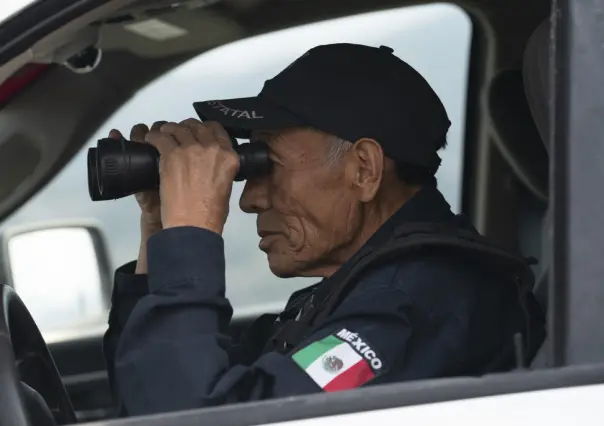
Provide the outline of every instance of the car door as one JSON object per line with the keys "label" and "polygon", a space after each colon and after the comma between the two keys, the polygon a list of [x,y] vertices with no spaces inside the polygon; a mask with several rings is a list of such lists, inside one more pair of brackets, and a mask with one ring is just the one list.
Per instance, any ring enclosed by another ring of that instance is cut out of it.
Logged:
{"label": "car door", "polygon": [[[72,334],[68,333],[62,338],[47,342],[49,349],[62,376],[63,381],[73,406],[80,421],[89,421],[110,418],[114,416],[113,402],[108,380],[106,367],[102,349],[102,334],[104,327],[100,326],[90,330],[81,330]],[[241,332],[250,325],[257,315],[237,316],[233,321],[229,329],[229,334],[236,339]]]}

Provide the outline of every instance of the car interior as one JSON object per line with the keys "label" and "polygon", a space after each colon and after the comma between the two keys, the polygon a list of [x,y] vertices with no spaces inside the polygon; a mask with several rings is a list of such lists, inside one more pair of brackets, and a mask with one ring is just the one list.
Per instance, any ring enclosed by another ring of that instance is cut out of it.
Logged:
{"label": "car interior", "polygon": [[[294,0],[288,1],[266,0],[181,1],[165,0],[112,1],[89,1],[84,12],[72,1],[55,28],[42,35],[31,31],[10,41],[0,53],[0,102],[0,217],[3,221],[52,180],[107,118],[143,87],[188,60],[216,47],[245,38],[285,28],[367,12],[430,2],[398,0]],[[546,260],[543,252],[548,243],[545,229],[547,222],[549,161],[548,156],[547,90],[539,83],[547,79],[550,0],[456,0],[451,2],[464,9],[472,21],[472,39],[470,52],[464,140],[462,208],[482,233],[491,237],[505,247],[537,259],[535,294],[545,310],[548,305]],[[102,351],[102,333],[54,342],[47,345],[80,422],[112,418],[111,397]],[[160,17],[187,30],[187,36],[159,43],[151,38],[138,37],[124,30],[124,24]],[[101,34],[102,60],[94,71],[74,77],[74,70],[51,62],[80,51]],[[236,338],[255,317],[241,316],[233,320],[230,333]],[[9,26],[0,25],[0,40],[19,32],[29,22],[14,22]],[[550,360],[544,346],[529,368],[548,368]],[[24,52],[8,61],[10,50]],[[53,14],[56,4],[39,13]],[[6,281],[2,275],[6,268],[0,268],[0,281]]]}

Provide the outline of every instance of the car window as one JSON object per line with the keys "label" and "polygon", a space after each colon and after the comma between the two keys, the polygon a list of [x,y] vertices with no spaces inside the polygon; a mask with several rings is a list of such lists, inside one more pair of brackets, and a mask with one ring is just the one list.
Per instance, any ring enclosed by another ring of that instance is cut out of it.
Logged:
{"label": "car window", "polygon": [[[337,42],[355,42],[374,46],[385,45],[394,48],[394,53],[414,66],[430,83],[441,98],[453,123],[448,136],[448,146],[442,153],[443,162],[438,174],[439,186],[454,210],[459,212],[462,184],[462,158],[468,64],[471,36],[471,22],[465,12],[453,5],[438,4],[408,7],[322,22],[250,38],[217,48],[200,55],[147,85],[111,116],[96,132],[77,155],[48,186],[13,215],[5,225],[25,224],[52,219],[95,219],[101,226],[108,243],[113,268],[136,258],[139,245],[139,209],[133,197],[113,201],[91,202],[87,192],[86,152],[98,139],[106,137],[110,129],[115,128],[128,135],[132,125],[140,122],[150,124],[157,120],[179,121],[196,115],[191,105],[195,101],[222,98],[253,96],[259,92],[265,80],[273,76],[297,57],[315,45]],[[284,280],[271,275],[264,253],[257,248],[258,240],[255,229],[255,216],[243,214],[237,205],[244,183],[235,183],[230,213],[224,233],[227,267],[227,294],[237,314],[281,309],[292,291],[317,281],[312,279],[293,278]],[[41,318],[37,318],[43,332],[51,328]]]}
{"label": "car window", "polygon": [[0,9],[0,23],[10,18],[27,6],[33,2],[33,0],[4,0]]}

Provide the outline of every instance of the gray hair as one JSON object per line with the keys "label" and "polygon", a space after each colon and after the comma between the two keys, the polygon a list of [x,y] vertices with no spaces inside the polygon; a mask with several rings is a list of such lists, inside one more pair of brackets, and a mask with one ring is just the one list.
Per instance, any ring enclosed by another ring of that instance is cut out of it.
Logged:
{"label": "gray hair", "polygon": [[327,145],[325,155],[325,166],[330,167],[337,165],[340,161],[346,154],[350,150],[353,145],[352,143],[336,136],[331,136],[328,138]]}

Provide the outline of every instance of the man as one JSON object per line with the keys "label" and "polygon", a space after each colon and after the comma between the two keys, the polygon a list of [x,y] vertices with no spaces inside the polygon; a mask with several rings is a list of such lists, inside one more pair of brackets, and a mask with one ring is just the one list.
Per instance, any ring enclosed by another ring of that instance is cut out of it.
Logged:
{"label": "man", "polygon": [[[531,335],[532,346],[526,348],[529,360],[544,337],[543,317],[532,296],[518,298],[518,286],[497,268],[474,260],[462,251],[433,249],[386,259],[363,272],[345,291],[334,292],[367,254],[387,245],[402,224],[429,223],[477,234],[465,217],[454,215],[437,188],[434,175],[440,162],[437,151],[444,147],[450,123],[442,103],[423,78],[388,49],[347,44],[316,46],[267,83],[256,98],[202,102],[194,105],[204,123],[191,119],[178,123],[158,123],[149,132],[144,125],[135,126],[130,139],[153,144],[161,153],[159,193],[140,194],[142,240],[138,261],[118,268],[105,349],[110,377],[123,414],[134,415],[353,388],[382,383],[505,370],[515,367],[513,339],[516,334]],[[222,237],[233,180],[240,163],[231,145],[230,135],[269,143],[272,173],[248,180],[239,204],[245,212],[256,214],[260,249],[266,252],[271,271],[279,277],[303,276],[324,278],[318,285],[294,294],[280,318],[262,316],[237,346],[225,335],[232,311],[225,294],[225,266]],[[331,301],[332,310],[321,309],[326,300]],[[306,322],[317,309],[323,315]],[[116,130],[110,136],[122,137]]]}

